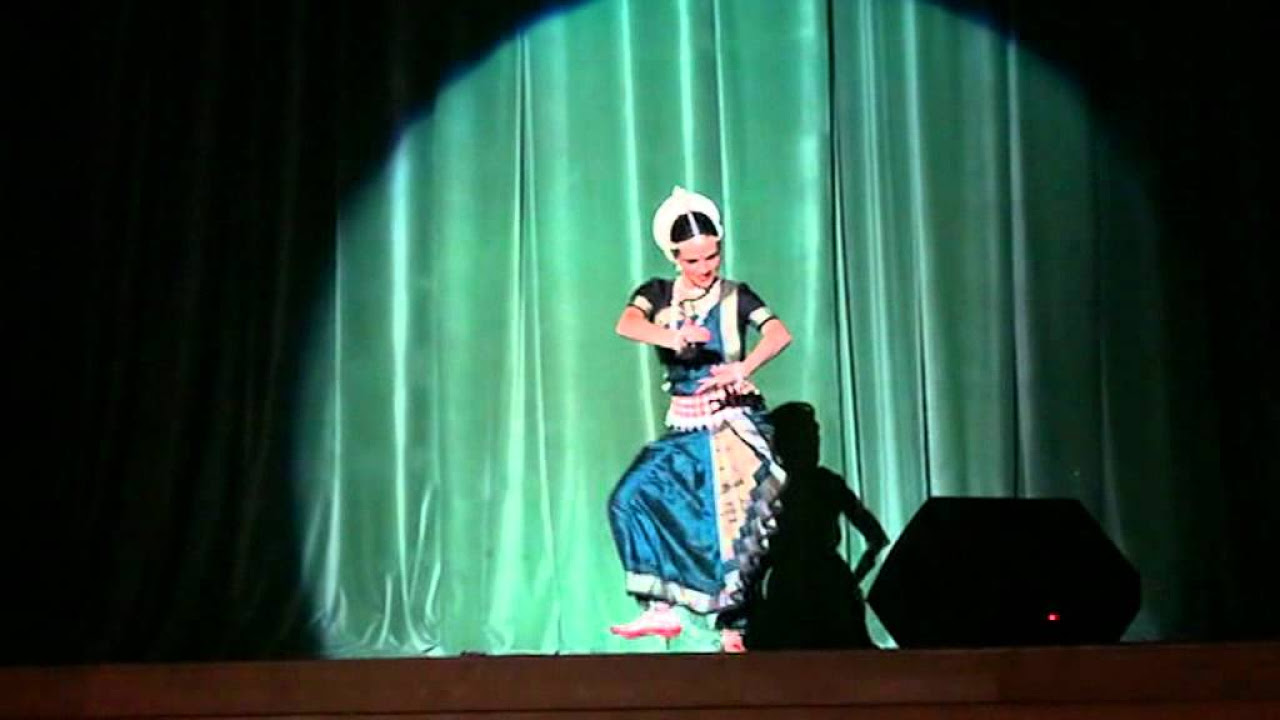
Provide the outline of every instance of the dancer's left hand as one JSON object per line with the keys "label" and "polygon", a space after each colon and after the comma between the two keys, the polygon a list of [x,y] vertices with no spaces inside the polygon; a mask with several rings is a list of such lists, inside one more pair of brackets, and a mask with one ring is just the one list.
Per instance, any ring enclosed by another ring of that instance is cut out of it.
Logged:
{"label": "dancer's left hand", "polygon": [[747,374],[742,362],[734,362],[712,366],[710,370],[710,375],[701,380],[698,389],[699,393],[715,388],[734,388],[739,386],[747,380]]}

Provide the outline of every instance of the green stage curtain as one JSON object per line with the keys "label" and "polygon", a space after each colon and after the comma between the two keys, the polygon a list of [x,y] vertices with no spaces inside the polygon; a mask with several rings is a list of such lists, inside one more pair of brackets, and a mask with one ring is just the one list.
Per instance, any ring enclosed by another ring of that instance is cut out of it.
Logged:
{"label": "green stage curtain", "polygon": [[[609,492],[641,446],[659,432],[664,407],[654,352],[614,336],[613,325],[634,287],[651,276],[674,273],[648,235],[652,211],[677,183],[716,198],[726,220],[724,275],[749,282],[792,329],[795,344],[756,377],[771,405],[803,400],[817,407],[822,431],[821,456],[896,537],[921,503],[934,495],[1078,497],[1143,574],[1145,603],[1129,639],[1175,636],[1200,610],[1193,587],[1214,552],[1197,518],[1221,512],[1220,489],[1196,481],[1179,461],[1185,426],[1171,420],[1171,330],[1161,222],[1134,158],[1071,78],[994,24],[923,2],[721,0],[598,0],[533,19],[459,72],[406,121],[381,166],[340,199],[331,283],[316,299],[310,356],[298,370],[303,413],[293,452],[301,577],[312,598],[307,621],[328,655],[345,656],[480,653],[577,653],[663,650],[660,642],[616,640],[606,628],[633,615],[604,513]],[[696,624],[672,649],[710,650],[714,633]],[[842,551],[856,556],[861,541],[847,536]]]}

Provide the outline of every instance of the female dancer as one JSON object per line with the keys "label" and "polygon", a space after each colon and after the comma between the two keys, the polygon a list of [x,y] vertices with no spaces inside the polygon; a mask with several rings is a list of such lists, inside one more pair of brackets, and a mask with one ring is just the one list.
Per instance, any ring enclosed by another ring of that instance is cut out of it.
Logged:
{"label": "female dancer", "polygon": [[[763,398],[750,379],[755,371],[782,351],[792,340],[788,329],[747,285],[720,278],[722,229],[718,209],[708,197],[676,187],[654,214],[654,240],[680,272],[674,280],[654,278],[637,288],[615,328],[623,337],[656,346],[671,397],[665,435],[644,448],[620,481],[608,502],[611,528],[626,575],[626,590],[642,602],[643,612],[632,621],[611,627],[612,633],[630,638],[652,635],[672,638],[683,630],[672,605],[682,605],[699,614],[715,613],[725,651],[742,651],[743,607],[776,524],[779,497],[786,477],[768,442]],[[759,331],[759,342],[747,353],[744,342],[749,325]]]}

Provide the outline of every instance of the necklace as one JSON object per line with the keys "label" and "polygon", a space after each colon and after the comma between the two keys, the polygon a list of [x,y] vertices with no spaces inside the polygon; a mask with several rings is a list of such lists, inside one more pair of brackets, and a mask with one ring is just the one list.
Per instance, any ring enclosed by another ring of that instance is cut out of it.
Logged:
{"label": "necklace", "polygon": [[[713,290],[717,289],[721,280],[718,276],[710,285],[705,288],[701,288],[688,282],[683,275],[678,277],[677,282],[683,292],[677,293],[681,298],[681,302],[695,302],[701,300],[711,294]],[[688,290],[701,291],[699,294],[695,295],[688,294]]]}
{"label": "necklace", "polygon": [[[678,287],[674,289],[675,303],[679,306],[682,316],[691,322],[702,325],[702,320],[710,311],[710,306],[717,300],[710,295],[719,288],[720,278],[718,277],[704,289],[690,283],[682,275],[677,278]],[[686,295],[690,289],[701,292],[696,295]]]}

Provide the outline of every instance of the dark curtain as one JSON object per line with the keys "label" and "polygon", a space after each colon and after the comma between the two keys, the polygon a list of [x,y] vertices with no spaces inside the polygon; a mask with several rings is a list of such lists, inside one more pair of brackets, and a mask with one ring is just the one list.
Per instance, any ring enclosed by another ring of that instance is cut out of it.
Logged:
{"label": "dark curtain", "polygon": [[[544,8],[496,1],[433,9],[413,3],[284,4],[242,8],[123,2],[26,8],[5,22],[7,238],[18,259],[8,265],[11,426],[5,523],[11,634],[2,657],[7,664],[315,656],[323,643],[309,631],[313,600],[301,581],[303,536],[292,478],[297,417],[306,411],[293,383],[312,328],[315,299],[330,288],[340,204],[379,168],[403,126],[447,81]],[[1187,558],[1197,583],[1167,591],[1204,595],[1171,638],[1209,640],[1274,637],[1280,625],[1271,611],[1280,597],[1267,557],[1275,550],[1277,425],[1272,267],[1263,258],[1276,230],[1268,181],[1274,147],[1261,19],[1243,5],[1221,4],[1180,14],[1154,8],[1011,2],[953,7],[1009,33],[1076,81],[1117,135],[1129,143],[1166,231],[1161,236],[1162,313],[1169,322],[1167,400],[1181,473],[1221,488],[1222,506],[1168,503],[1201,544]]]}

